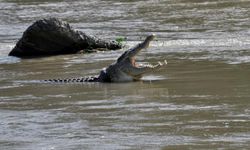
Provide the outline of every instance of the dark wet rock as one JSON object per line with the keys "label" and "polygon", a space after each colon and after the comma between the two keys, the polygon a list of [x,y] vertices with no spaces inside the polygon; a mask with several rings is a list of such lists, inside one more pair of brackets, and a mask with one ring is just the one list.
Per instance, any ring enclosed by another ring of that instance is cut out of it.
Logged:
{"label": "dark wet rock", "polygon": [[55,18],[50,18],[48,19],[43,19],[37,21],[29,27],[24,33],[22,37],[17,43],[16,45],[9,54],[10,56],[25,57],[34,57],[54,55],[67,54],[81,53],[88,52],[93,52],[97,49],[101,49],[114,50],[119,49],[123,46],[121,44],[115,41],[109,41],[98,38],[94,36],[88,35],[80,31],[77,31],[71,28],[71,26],[67,23],[59,20]]}

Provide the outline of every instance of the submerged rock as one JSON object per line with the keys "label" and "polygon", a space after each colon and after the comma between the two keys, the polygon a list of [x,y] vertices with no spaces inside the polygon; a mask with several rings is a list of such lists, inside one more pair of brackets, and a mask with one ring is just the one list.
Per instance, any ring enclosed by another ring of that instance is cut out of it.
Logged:
{"label": "submerged rock", "polygon": [[9,54],[10,56],[23,57],[34,57],[54,55],[67,54],[72,54],[80,52],[89,52],[95,49],[102,49],[114,50],[119,49],[123,46],[121,44],[115,41],[108,41],[92,36],[86,34],[80,31],[73,30],[69,24],[65,22],[59,20],[55,18],[50,18],[48,19],[43,19],[37,21],[29,27],[23,34],[22,38],[18,41],[16,45]]}

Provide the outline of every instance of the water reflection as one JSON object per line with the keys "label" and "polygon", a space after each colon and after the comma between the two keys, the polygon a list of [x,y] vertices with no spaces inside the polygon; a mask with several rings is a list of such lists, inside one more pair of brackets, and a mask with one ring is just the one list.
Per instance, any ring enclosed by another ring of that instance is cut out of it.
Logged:
{"label": "water reflection", "polygon": [[12,57],[0,56],[0,64],[11,64],[20,62],[20,59],[15,57]]}

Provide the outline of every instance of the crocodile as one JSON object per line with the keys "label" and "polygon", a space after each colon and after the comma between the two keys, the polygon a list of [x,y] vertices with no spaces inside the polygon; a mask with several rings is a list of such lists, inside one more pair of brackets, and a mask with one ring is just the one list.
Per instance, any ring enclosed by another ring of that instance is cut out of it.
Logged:
{"label": "crocodile", "polygon": [[167,62],[165,59],[163,62],[159,62],[155,65],[147,64],[149,65],[137,64],[136,61],[135,56],[143,49],[144,49],[148,48],[151,41],[155,38],[154,34],[151,35],[147,36],[145,40],[134,47],[129,49],[122,54],[117,60],[106,68],[105,67],[102,71],[101,69],[99,76],[89,77],[85,78],[85,77],[76,78],[62,79],[54,79],[44,80],[47,82],[69,83],[74,82],[123,82],[136,81],[140,80],[145,73],[151,72],[157,70],[161,68],[167,64]]}

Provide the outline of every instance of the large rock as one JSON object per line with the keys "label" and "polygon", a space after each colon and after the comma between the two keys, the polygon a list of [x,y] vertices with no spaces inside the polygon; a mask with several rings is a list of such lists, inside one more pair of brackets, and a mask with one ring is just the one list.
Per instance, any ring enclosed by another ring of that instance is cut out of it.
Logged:
{"label": "large rock", "polygon": [[24,33],[22,37],[17,43],[16,45],[9,54],[10,56],[25,57],[35,57],[52,55],[67,54],[72,54],[77,53],[80,51],[88,51],[94,49],[105,49],[114,50],[119,49],[123,46],[121,44],[115,41],[108,41],[92,36],[86,34],[80,31],[73,30],[68,23],[59,20],[54,18],[50,18],[48,19],[43,19],[37,21],[28,28]]}

